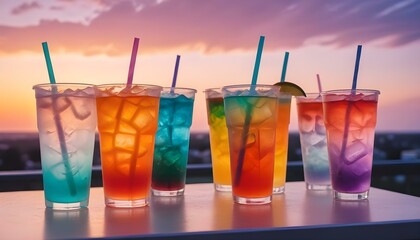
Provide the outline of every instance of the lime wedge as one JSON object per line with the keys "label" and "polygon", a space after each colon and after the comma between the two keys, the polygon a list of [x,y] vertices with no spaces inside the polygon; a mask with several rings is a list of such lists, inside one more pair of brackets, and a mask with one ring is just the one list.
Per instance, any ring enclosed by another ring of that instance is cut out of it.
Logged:
{"label": "lime wedge", "polygon": [[294,96],[305,96],[306,98],[306,95],[303,89],[297,85],[293,83],[289,82],[278,82],[273,85],[278,86],[280,86],[280,92],[284,92],[289,93]]}

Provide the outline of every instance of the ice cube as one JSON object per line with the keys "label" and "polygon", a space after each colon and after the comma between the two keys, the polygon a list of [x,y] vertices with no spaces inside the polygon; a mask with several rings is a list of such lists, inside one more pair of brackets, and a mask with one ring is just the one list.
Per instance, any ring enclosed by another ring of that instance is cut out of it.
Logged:
{"label": "ice cube", "polygon": [[176,118],[178,116],[182,116],[186,119],[182,122],[186,122],[183,124],[190,124],[193,106],[193,103],[191,99],[189,99],[182,95],[181,97],[176,98],[176,100],[174,108],[175,113],[174,114],[174,118]]}
{"label": "ice cube", "polygon": [[139,103],[140,106],[144,108],[150,108],[154,109],[156,106],[157,104],[158,106],[158,101],[156,101],[160,98],[157,97],[156,98],[152,99],[154,98],[145,98],[141,99],[141,101]]}
{"label": "ice cube", "polygon": [[53,165],[52,165],[49,171],[54,177],[57,180],[62,181],[66,179],[66,169],[64,165],[64,162],[59,162]]}
{"label": "ice cube", "polygon": [[360,141],[358,140],[355,141],[351,143],[351,145],[346,147],[345,154],[345,163],[349,165],[354,163],[366,156],[369,152],[369,150],[367,146]]}
{"label": "ice cube", "polygon": [[251,103],[252,106],[253,104],[256,108],[260,108],[265,106],[269,100],[265,98],[256,98],[256,100],[254,104]]}
{"label": "ice cube", "polygon": [[302,134],[303,133],[310,133],[314,131],[315,125],[315,119],[314,115],[305,113],[300,116],[300,121],[299,128]]}
{"label": "ice cube", "polygon": [[57,161],[56,163],[50,166],[50,169],[53,175],[59,180],[64,180],[68,174],[74,176],[80,172],[81,170],[81,166],[79,162],[71,159],[75,152],[74,153],[74,150],[72,154],[68,154],[65,158],[63,157],[62,153],[57,153],[56,151],[57,155],[55,157]]}
{"label": "ice cube", "polygon": [[137,110],[137,105],[136,105],[131,102],[127,100],[123,102],[123,105],[121,118],[125,120],[130,121],[134,115]]}
{"label": "ice cube", "polygon": [[193,98],[189,97],[185,96],[187,95],[181,94],[183,95],[179,95],[176,100],[177,104],[183,105],[186,106],[184,105],[189,105],[193,103]]}
{"label": "ice cube", "polygon": [[51,109],[52,103],[52,99],[48,97],[39,97],[41,98],[37,98],[37,107],[40,108],[47,109]]}
{"label": "ice cube", "polygon": [[90,107],[86,105],[86,102],[84,101],[82,101],[80,105],[79,103],[76,108],[76,105],[75,107],[76,103],[71,103],[71,108],[72,112],[76,118],[80,120],[84,120],[90,116],[91,114]]}
{"label": "ice cube", "polygon": [[149,151],[149,149],[147,147],[148,145],[141,144],[139,147],[137,157],[142,157],[146,155]]}
{"label": "ice cube", "polygon": [[119,172],[125,175],[128,175],[130,172],[130,166],[133,154],[123,151],[116,151],[115,156],[115,165],[114,165]]}
{"label": "ice cube", "polygon": [[135,138],[136,136],[132,134],[127,134],[119,133],[115,135],[115,143],[114,141],[115,146],[114,147],[121,150],[132,151],[134,150],[135,140],[136,140]]}
{"label": "ice cube", "polygon": [[254,108],[251,114],[252,114],[252,124],[260,124],[271,118],[273,115],[273,114],[269,106],[267,105],[265,105],[259,108]]}
{"label": "ice cube", "polygon": [[117,93],[117,96],[128,97],[132,96],[133,95],[132,93],[132,89],[128,86],[127,86],[123,88]]}
{"label": "ice cube", "polygon": [[188,116],[186,116],[184,112],[179,113],[181,114],[174,114],[173,119],[172,125],[175,126],[179,127],[182,126],[188,126]]}
{"label": "ice cube", "polygon": [[174,127],[172,130],[172,144],[175,145],[186,145],[188,144],[189,134],[189,130],[188,128],[180,127]]}
{"label": "ice cube", "polygon": [[143,135],[140,137],[139,144],[139,148],[137,153],[137,157],[141,157],[145,155],[149,152],[151,151],[151,146],[153,146],[154,142],[154,135]]}
{"label": "ice cube", "polygon": [[38,89],[37,87],[35,91],[36,97],[37,98],[41,98],[52,95],[51,90],[44,89],[40,87]]}
{"label": "ice cube", "polygon": [[134,85],[136,86],[132,86],[131,91],[134,94],[139,95],[143,95],[143,92],[145,96],[146,94],[147,89],[146,89],[142,86]]}
{"label": "ice cube", "polygon": [[350,101],[359,101],[363,99],[364,95],[361,93],[353,95],[349,95],[347,99]]}
{"label": "ice cube", "polygon": [[98,107],[98,115],[105,115],[115,119],[117,116],[118,112],[120,112],[122,107],[122,99],[118,98],[112,98],[108,99],[104,98],[98,103],[100,103]]}
{"label": "ice cube", "polygon": [[88,94],[93,94],[88,92],[90,92],[90,89],[86,88],[85,90],[78,89],[74,91],[71,95],[72,96],[83,97],[87,97],[90,95]]}
{"label": "ice cube", "polygon": [[341,145],[339,146],[333,144],[329,144],[328,147],[328,152],[329,156],[332,160],[333,163],[339,162],[336,160],[339,159],[341,154],[340,148],[341,150]]}
{"label": "ice cube", "polygon": [[322,146],[325,142],[325,136],[316,134],[315,132],[312,132],[308,133],[301,133],[301,135],[303,142],[305,142],[306,145],[313,145],[311,146],[317,145]]}
{"label": "ice cube", "polygon": [[166,146],[170,145],[170,133],[168,128],[164,127],[165,128],[159,128],[156,134],[155,145],[158,146]]}
{"label": "ice cube", "polygon": [[178,161],[182,158],[182,153],[181,153],[179,148],[177,147],[172,147],[168,149],[163,155],[164,160],[163,163],[164,164],[168,166],[174,165]]}
{"label": "ice cube", "polygon": [[232,108],[228,111],[230,111],[226,120],[228,125],[233,126],[242,126],[245,120],[245,112],[239,107],[235,107],[237,108]]}
{"label": "ice cube", "polygon": [[116,119],[111,117],[107,115],[104,115],[99,118],[98,119],[98,128],[101,133],[115,133],[116,129],[117,123]]}
{"label": "ice cube", "polygon": [[133,118],[132,123],[140,132],[147,133],[147,132],[154,133],[156,130],[156,117],[157,117],[154,110],[146,109],[140,109]]}
{"label": "ice cube", "polygon": [[56,113],[60,113],[64,111],[71,105],[71,101],[66,97],[54,97],[53,100],[53,106]]}
{"label": "ice cube", "polygon": [[[313,144],[313,146],[319,149],[322,148],[326,147],[327,142],[325,136],[320,136],[323,137],[324,138],[315,144]],[[319,136],[321,135],[317,135]]]}
{"label": "ice cube", "polygon": [[101,133],[100,136],[100,148],[102,152],[109,152],[113,150],[113,143],[115,136],[113,134],[105,133]]}
{"label": "ice cube", "polygon": [[[259,129],[258,131],[258,135],[255,137],[258,137],[260,149],[260,158],[266,158],[266,155],[274,153],[273,152],[273,148],[271,147],[275,141],[275,132],[270,129]],[[286,149],[284,148],[277,148],[275,154],[279,154],[278,150],[282,151]],[[260,137],[263,136],[265,137]]]}
{"label": "ice cube", "polygon": [[245,137],[247,138],[246,141],[246,145],[247,149],[248,147],[252,147],[252,146],[256,141],[256,135],[254,133],[250,133]]}
{"label": "ice cube", "polygon": [[371,166],[372,166],[370,162],[366,161],[357,161],[351,166],[351,170],[355,175],[360,176],[364,175],[365,174],[370,172],[371,170]]}
{"label": "ice cube", "polygon": [[347,95],[337,94],[329,94],[325,95],[324,99],[327,101],[342,101],[347,99]]}
{"label": "ice cube", "polygon": [[206,91],[207,93],[207,97],[210,98],[218,98],[222,97],[222,95],[220,91],[221,90],[216,90],[218,91],[211,89],[210,89]]}
{"label": "ice cube", "polygon": [[123,120],[121,120],[119,124],[118,132],[123,133],[132,134],[136,134],[137,132],[136,128],[130,124],[130,123]]}
{"label": "ice cube", "polygon": [[68,88],[69,89],[65,89],[63,92],[62,90],[62,94],[67,95],[74,95],[75,91],[72,89]]}

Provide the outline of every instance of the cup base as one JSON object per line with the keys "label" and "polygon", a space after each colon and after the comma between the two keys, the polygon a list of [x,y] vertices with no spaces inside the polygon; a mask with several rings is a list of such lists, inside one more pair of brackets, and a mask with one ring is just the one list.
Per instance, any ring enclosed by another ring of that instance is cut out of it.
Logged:
{"label": "cup base", "polygon": [[105,197],[105,202],[106,206],[116,208],[134,208],[147,206],[149,204],[149,200],[147,198],[143,199],[129,200],[117,200]]}
{"label": "cup base", "polygon": [[273,194],[281,194],[285,192],[285,186],[280,186],[282,187],[274,187],[273,190]]}
{"label": "cup base", "polygon": [[312,184],[306,183],[306,188],[309,190],[320,191],[324,190],[328,190],[332,189],[331,185],[324,185]]}
{"label": "cup base", "polygon": [[79,202],[71,203],[58,203],[45,200],[45,204],[47,208],[51,208],[55,210],[73,210],[82,208],[86,208],[88,205],[88,200],[83,201]]}
{"label": "cup base", "polygon": [[250,205],[260,205],[267,204],[271,203],[272,199],[272,197],[271,196],[259,198],[246,198],[237,196],[233,196],[234,202],[239,203],[237,204]]}
{"label": "cup base", "polygon": [[334,190],[334,199],[341,200],[346,200],[351,201],[364,200],[368,198],[369,191],[367,191],[360,193],[345,193],[339,192]]}
{"label": "cup base", "polygon": [[216,191],[227,192],[231,192],[232,190],[232,186],[230,185],[214,184],[215,189]]}
{"label": "cup base", "polygon": [[152,194],[155,196],[162,196],[166,197],[175,196],[180,196],[184,195],[184,187],[183,189],[168,191],[152,189]]}

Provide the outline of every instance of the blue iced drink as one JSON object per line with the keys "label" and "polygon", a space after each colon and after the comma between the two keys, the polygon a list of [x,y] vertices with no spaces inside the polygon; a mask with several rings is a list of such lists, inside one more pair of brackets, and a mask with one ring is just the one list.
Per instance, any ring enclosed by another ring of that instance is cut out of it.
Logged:
{"label": "blue iced drink", "polygon": [[184,191],[186,172],[186,167],[188,159],[190,132],[190,128],[192,121],[194,98],[196,90],[184,88],[164,88],[161,94],[159,110],[158,129],[156,134],[154,154],[152,180],[152,191],[154,195],[163,196],[167,196],[182,195]]}
{"label": "blue iced drink", "polygon": [[94,145],[95,140],[96,120],[95,97],[93,86],[88,85],[60,84],[43,84],[34,86],[36,94],[37,112],[37,122],[39,133],[44,190],[46,206],[58,209],[72,209],[88,206]]}

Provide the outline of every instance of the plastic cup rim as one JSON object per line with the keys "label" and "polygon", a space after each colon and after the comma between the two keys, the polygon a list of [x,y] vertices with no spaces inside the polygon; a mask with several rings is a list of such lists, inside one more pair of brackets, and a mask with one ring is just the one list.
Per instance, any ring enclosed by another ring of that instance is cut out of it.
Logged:
{"label": "plastic cup rim", "polygon": [[379,95],[380,93],[380,91],[379,90],[371,89],[334,89],[336,90],[331,90],[323,91],[319,94],[321,95],[334,94],[343,94],[360,93],[367,93]]}

